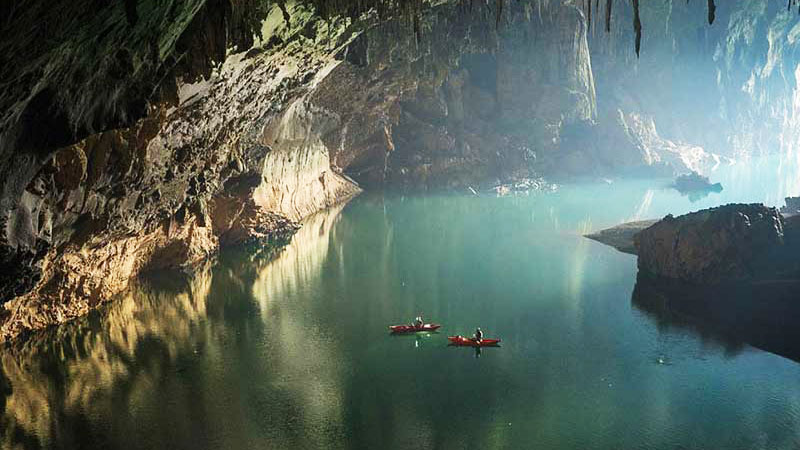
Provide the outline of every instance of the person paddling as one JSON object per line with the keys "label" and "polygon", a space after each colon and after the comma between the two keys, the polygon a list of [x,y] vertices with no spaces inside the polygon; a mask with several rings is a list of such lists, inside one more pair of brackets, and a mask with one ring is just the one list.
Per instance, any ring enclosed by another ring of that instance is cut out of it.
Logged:
{"label": "person paddling", "polygon": [[416,318],[415,318],[414,322],[414,326],[417,328],[422,328],[424,324],[424,323],[421,312]]}
{"label": "person paddling", "polygon": [[482,329],[481,331],[480,327],[477,327],[474,334],[474,339],[477,343],[481,343],[482,342],[483,334]]}

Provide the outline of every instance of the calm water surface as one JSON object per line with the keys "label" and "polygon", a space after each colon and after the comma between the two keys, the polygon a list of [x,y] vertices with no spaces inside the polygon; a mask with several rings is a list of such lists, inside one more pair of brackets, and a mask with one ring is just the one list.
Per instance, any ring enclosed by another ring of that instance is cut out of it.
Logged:
{"label": "calm water surface", "polygon": [[[188,281],[170,275],[149,280],[98,314],[1,351],[0,433],[1,448],[220,449],[249,448],[282,449],[523,449],[701,449],[787,449],[800,447],[800,365],[791,360],[692,328],[664,325],[665,320],[639,310],[630,300],[636,280],[636,258],[580,237],[584,233],[628,220],[658,217],[734,201],[757,201],[781,205],[783,195],[800,194],[796,165],[773,160],[720,168],[712,175],[726,190],[694,202],[663,187],[667,182],[621,182],[565,186],[555,193],[503,198],[452,195],[362,196],[349,204],[312,217],[287,248],[275,259],[232,253]],[[419,312],[444,326],[441,334],[415,337],[389,337],[385,326],[409,321]],[[488,337],[503,338],[503,345],[477,354],[471,349],[446,347],[446,335],[470,333],[480,325]]]}

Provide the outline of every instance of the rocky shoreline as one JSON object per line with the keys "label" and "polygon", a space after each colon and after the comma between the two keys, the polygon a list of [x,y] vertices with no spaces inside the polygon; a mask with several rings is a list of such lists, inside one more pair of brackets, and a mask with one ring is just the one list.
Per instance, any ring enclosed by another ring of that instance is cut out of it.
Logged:
{"label": "rocky shoreline", "polygon": [[643,221],[623,224],[585,236],[614,247],[621,251],[637,255],[640,272],[668,280],[677,280],[694,285],[713,285],[770,280],[800,280],[800,262],[796,256],[800,250],[800,221],[795,217],[786,217],[776,209],[759,204],[731,204],[674,217],[669,215],[658,221]]}

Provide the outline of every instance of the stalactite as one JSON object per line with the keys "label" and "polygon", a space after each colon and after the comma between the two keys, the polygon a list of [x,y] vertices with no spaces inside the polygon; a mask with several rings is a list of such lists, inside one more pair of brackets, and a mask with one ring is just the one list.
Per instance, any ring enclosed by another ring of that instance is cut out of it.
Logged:
{"label": "stalactite", "polygon": [[496,28],[499,29],[501,24],[502,13],[503,7],[503,0],[496,0]]}
{"label": "stalactite", "polygon": [[417,47],[419,46],[421,38],[420,14],[418,10],[412,12],[413,28],[414,33]]}
{"label": "stalactite", "polygon": [[640,54],[641,39],[642,33],[642,28],[640,19],[639,8],[639,0],[633,0],[634,18],[634,22],[633,22],[635,34],[635,49],[637,57],[638,58]]}
{"label": "stalactite", "polygon": [[587,30],[591,30],[592,20],[592,0],[587,0],[588,2],[587,15]]}
{"label": "stalactite", "polygon": [[[360,16],[370,10],[376,11],[381,19],[388,18],[396,14],[409,23],[418,41],[421,35],[421,19],[424,4],[428,8],[432,3],[424,0],[301,0],[301,2],[308,1],[315,5],[323,17],[342,15],[348,16],[352,18]],[[600,6],[601,0],[585,0],[574,2],[583,7],[587,23],[587,31],[594,31],[592,24],[593,20],[600,21]],[[640,54],[641,44],[642,26],[639,13],[640,0],[631,0],[634,8],[634,19],[635,45],[637,56]],[[605,32],[610,33],[613,8],[613,0],[605,0]],[[498,30],[501,26],[503,10],[505,6],[505,0],[495,0],[494,17]],[[714,0],[708,0],[708,23],[712,25],[715,20],[716,5]],[[541,20],[542,9],[547,9],[551,0],[530,0],[535,2]],[[482,14],[489,20],[491,16],[491,0],[483,0]],[[475,0],[464,0],[461,4],[472,14]],[[800,0],[788,0],[787,9],[791,11],[796,4],[800,15]],[[284,10],[286,0],[279,0],[275,3]],[[690,0],[686,0],[687,6]]]}
{"label": "stalactite", "polygon": [[708,23],[712,25],[715,19],[715,12],[716,8],[714,0],[708,0]]}

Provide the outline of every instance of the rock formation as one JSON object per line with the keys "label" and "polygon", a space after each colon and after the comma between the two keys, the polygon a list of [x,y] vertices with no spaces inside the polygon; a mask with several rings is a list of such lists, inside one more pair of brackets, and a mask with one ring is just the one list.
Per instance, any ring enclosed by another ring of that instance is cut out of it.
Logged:
{"label": "rock formation", "polygon": [[795,215],[800,214],[800,197],[788,197],[784,199],[786,204],[781,210],[782,214],[787,215]]}
{"label": "rock formation", "polygon": [[732,204],[675,217],[670,215],[635,235],[639,270],[666,278],[677,279],[698,284],[715,284],[728,281],[756,279],[776,275],[776,259],[786,248],[783,219],[777,209],[755,204]]}
{"label": "rock formation", "polygon": [[642,231],[655,224],[659,220],[645,220],[643,221],[629,222],[586,235],[587,238],[597,241],[615,248],[621,252],[636,255],[637,251],[635,243],[635,236]]}
{"label": "rock formation", "polygon": [[713,192],[720,193],[723,189],[721,183],[711,183],[709,178],[701,175],[695,171],[677,176],[672,187],[683,195],[686,195],[693,202],[705,197]]}
{"label": "rock formation", "polygon": [[[231,55],[211,73],[195,82],[177,80],[176,99],[153,104],[146,116],[129,126],[93,134],[48,154],[45,147],[23,167],[15,167],[16,177],[6,178],[0,250],[2,309],[0,313],[0,340],[76,317],[126,289],[130,279],[143,271],[171,267],[188,269],[215,253],[219,243],[271,242],[284,239],[294,231],[294,222],[314,211],[354,195],[360,189],[330,165],[327,149],[315,144],[314,135],[303,118],[319,124],[310,114],[297,118],[307,102],[306,93],[339,62],[325,49],[328,40],[308,41],[301,38],[279,47]],[[308,25],[311,15],[298,13],[296,22],[282,23],[269,35],[289,41],[295,27]],[[16,154],[20,158],[31,156],[20,143]],[[18,126],[33,126],[22,117]]]}
{"label": "rock formation", "polygon": [[795,217],[784,218],[777,209],[758,204],[730,204],[675,217],[669,215],[658,221],[643,221],[624,224],[586,236],[611,246],[621,251],[638,255],[638,265],[640,272],[664,279],[675,280],[694,285],[711,285],[770,280],[800,280],[800,262],[796,257],[800,244],[800,221]]}

